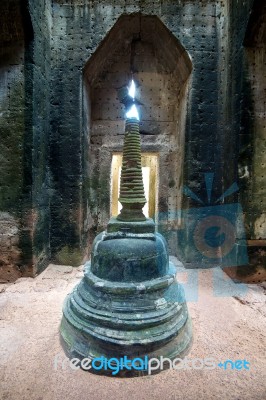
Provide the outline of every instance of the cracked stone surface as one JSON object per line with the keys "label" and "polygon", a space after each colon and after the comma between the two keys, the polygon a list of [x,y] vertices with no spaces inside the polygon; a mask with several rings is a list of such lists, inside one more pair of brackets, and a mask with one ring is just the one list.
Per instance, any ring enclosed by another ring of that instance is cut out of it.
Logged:
{"label": "cracked stone surface", "polygon": [[[266,285],[248,285],[246,293],[241,296],[234,293],[230,296],[218,297],[214,295],[212,283],[213,270],[201,270],[197,271],[199,283],[198,300],[188,298],[188,306],[193,323],[194,343],[187,359],[212,357],[218,361],[245,359],[250,363],[250,370],[225,370],[218,367],[212,370],[198,369],[164,371],[157,375],[126,379],[97,376],[81,370],[73,371],[67,366],[65,370],[59,365],[55,370],[54,359],[57,353],[64,357],[59,341],[59,326],[63,301],[67,295],[82,277],[82,266],[76,268],[52,264],[37,278],[21,278],[12,284],[0,285],[0,333],[1,337],[0,348],[0,397],[4,400],[50,400],[86,398],[115,400],[129,398],[133,400],[149,399],[188,400],[212,399],[227,400],[266,400],[265,348],[266,340],[265,301]],[[188,272],[180,268],[177,276],[179,281],[185,284],[188,279]],[[229,283],[231,278],[226,277]]]}

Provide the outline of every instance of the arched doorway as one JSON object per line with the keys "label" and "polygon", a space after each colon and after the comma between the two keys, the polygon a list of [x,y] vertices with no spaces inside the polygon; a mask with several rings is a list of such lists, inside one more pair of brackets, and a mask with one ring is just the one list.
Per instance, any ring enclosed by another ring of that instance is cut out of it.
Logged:
{"label": "arched doorway", "polygon": [[[158,170],[158,178],[155,184],[156,189],[153,195],[155,202],[154,206],[155,214],[173,212],[180,209],[182,195],[181,191],[183,164],[185,120],[189,77],[192,70],[192,65],[188,54],[177,39],[156,16],[146,16],[139,14],[121,16],[97,50],[84,67],[84,125],[86,141],[85,151],[87,152],[88,166],[87,186],[85,192],[87,207],[87,216],[86,220],[89,236],[91,240],[97,232],[104,229],[109,219],[112,208],[112,197],[111,193],[112,183],[112,158],[118,153],[122,152],[125,117],[124,106],[119,102],[118,91],[127,85],[133,71],[141,103],[140,107],[140,127],[142,152],[155,157]],[[168,228],[169,221],[164,221]]]}

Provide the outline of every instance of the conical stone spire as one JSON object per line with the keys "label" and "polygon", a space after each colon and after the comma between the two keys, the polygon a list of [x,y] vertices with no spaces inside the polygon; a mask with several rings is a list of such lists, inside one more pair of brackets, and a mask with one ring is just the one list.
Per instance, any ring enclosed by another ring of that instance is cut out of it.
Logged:
{"label": "conical stone spire", "polygon": [[125,136],[123,154],[123,158],[121,175],[120,186],[120,195],[119,200],[122,205],[121,213],[118,215],[117,219],[123,221],[145,221],[146,219],[142,211],[146,201],[144,190],[141,163],[141,148],[140,144],[139,121],[135,118],[128,118],[126,121]]}

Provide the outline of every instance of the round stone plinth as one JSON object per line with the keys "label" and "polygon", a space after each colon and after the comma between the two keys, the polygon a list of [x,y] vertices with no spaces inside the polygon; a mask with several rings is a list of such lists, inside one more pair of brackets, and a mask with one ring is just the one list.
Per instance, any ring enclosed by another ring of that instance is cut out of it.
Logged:
{"label": "round stone plinth", "polygon": [[121,231],[109,233],[105,231],[97,235],[93,243],[91,267],[91,271],[98,277],[108,281],[125,282],[138,282],[153,279],[164,276],[167,272],[169,261],[168,251],[166,241],[162,235],[158,233],[146,233],[122,232]]}
{"label": "round stone plinth", "polygon": [[[170,262],[166,275],[158,278],[141,282],[113,282],[101,279],[92,273],[90,262],[86,262],[84,277],[74,290],[66,299],[63,310],[63,317],[60,330],[63,347],[70,358],[77,358],[81,361],[85,359],[94,360],[102,357],[107,360],[126,357],[130,360],[137,359],[166,357],[172,360],[186,354],[191,345],[192,331],[183,289],[181,285],[175,281],[175,267]],[[148,373],[144,366],[141,370],[121,368],[115,376],[131,376]],[[113,369],[107,366],[106,368],[91,368],[90,372],[112,375]]]}

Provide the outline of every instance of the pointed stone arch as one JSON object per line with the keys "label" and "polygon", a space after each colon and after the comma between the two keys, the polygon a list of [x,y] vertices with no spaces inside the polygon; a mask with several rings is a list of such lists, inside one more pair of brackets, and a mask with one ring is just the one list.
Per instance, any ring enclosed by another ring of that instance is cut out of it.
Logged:
{"label": "pointed stone arch", "polygon": [[[84,194],[84,200],[87,204],[87,231],[91,231],[88,237],[92,238],[96,232],[104,228],[110,216],[110,180],[112,153],[122,151],[125,116],[125,110],[118,97],[118,90],[127,85],[133,73],[138,87],[138,95],[141,102],[140,111],[140,127],[142,152],[159,154],[159,184],[157,196],[157,211],[165,213],[174,212],[181,207],[181,189],[183,165],[186,110],[189,80],[192,70],[192,64],[188,53],[177,39],[166,27],[157,16],[148,16],[138,13],[121,16],[102,42],[98,48],[85,65],[83,73],[84,83],[84,113],[85,161],[85,168],[88,174],[87,185]],[[176,251],[177,245],[173,242],[172,253]]]}

